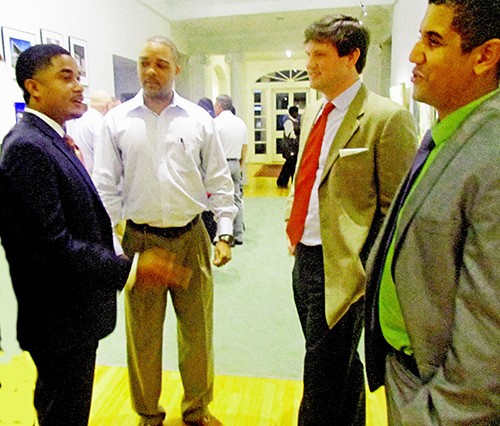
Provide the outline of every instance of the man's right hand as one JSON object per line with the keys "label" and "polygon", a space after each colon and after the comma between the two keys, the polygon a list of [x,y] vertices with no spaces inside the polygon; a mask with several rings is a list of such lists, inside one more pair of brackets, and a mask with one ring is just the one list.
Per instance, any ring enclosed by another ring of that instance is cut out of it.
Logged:
{"label": "man's right hand", "polygon": [[158,286],[179,286],[183,288],[187,288],[192,274],[191,270],[175,262],[176,255],[161,248],[157,247],[152,247],[139,254],[137,266],[136,280],[135,287],[139,289],[145,289]]}

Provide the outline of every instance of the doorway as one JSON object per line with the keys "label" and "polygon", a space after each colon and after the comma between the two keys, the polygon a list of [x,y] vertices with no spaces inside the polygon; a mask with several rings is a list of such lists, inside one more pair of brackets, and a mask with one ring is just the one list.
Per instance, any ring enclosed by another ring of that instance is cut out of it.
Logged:
{"label": "doorway", "polygon": [[306,70],[286,70],[268,74],[257,80],[253,90],[253,137],[249,142],[249,150],[248,161],[258,163],[273,164],[281,164],[285,162],[282,153],[284,133],[283,125],[288,115],[288,108],[293,105],[299,108],[299,118],[308,104],[316,99],[316,91],[310,88]]}

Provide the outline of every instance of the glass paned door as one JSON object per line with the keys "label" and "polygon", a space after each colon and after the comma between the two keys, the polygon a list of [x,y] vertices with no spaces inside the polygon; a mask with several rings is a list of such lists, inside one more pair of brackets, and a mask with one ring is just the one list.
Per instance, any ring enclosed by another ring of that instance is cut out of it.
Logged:
{"label": "glass paned door", "polygon": [[272,149],[270,153],[270,162],[284,162],[284,159],[282,155],[282,150],[284,134],[284,123],[288,116],[288,108],[294,105],[299,108],[299,116],[301,115],[309,100],[311,88],[304,88],[306,89],[273,90],[274,107],[272,113],[272,127],[271,131],[272,141]]}

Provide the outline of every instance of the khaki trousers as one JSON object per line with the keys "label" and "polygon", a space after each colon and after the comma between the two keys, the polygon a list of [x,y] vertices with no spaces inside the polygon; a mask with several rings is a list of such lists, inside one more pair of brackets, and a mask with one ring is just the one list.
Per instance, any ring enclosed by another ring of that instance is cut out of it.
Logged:
{"label": "khaki trousers", "polygon": [[184,392],[181,409],[184,420],[193,420],[209,414],[208,405],[213,397],[213,348],[212,344],[213,326],[213,285],[210,260],[210,241],[202,221],[198,220],[193,228],[176,238],[166,238],[138,231],[127,226],[123,241],[123,247],[126,254],[132,257],[135,252],[141,252],[156,245],[176,254],[176,261],[192,270],[193,274],[187,289],[159,287],[139,291],[134,287],[125,291],[125,302],[128,367],[132,404],[135,411],[148,420],[163,419],[166,415],[159,403],[161,393],[163,326],[166,312],[168,292],[170,293],[177,320],[177,339],[179,366]]}

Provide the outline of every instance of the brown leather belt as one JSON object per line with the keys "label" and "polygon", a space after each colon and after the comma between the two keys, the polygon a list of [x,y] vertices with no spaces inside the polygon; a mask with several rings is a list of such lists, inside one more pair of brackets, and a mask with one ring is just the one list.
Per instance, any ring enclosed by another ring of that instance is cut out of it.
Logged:
{"label": "brown leather belt", "polygon": [[199,218],[198,214],[194,219],[187,224],[181,227],[167,227],[169,228],[154,227],[147,224],[138,224],[129,219],[127,222],[127,226],[136,231],[144,233],[153,234],[165,238],[176,238],[180,236],[190,230],[195,226]]}

